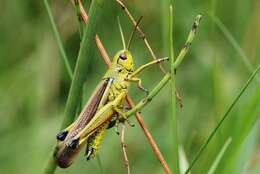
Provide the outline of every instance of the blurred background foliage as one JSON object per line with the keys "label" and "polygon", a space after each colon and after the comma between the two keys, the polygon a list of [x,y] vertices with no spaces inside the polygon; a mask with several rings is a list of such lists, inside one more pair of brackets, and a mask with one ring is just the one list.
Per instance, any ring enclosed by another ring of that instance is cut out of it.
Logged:
{"label": "blurred background foliage", "polygon": [[[60,55],[47,14],[42,1],[27,0],[25,1],[2,1],[0,8],[0,145],[0,173],[14,174],[19,173],[29,174],[42,172],[55,142],[55,136],[59,129],[62,121],[67,96],[70,85],[70,79]],[[204,142],[250,74],[250,67],[245,64],[242,58],[246,58],[253,68],[259,64],[260,50],[260,0],[238,0],[230,1],[218,0],[205,1],[207,0],[187,1],[175,0],[174,5],[174,39],[176,53],[182,48],[195,16],[200,13],[204,16],[191,49],[177,74],[177,88],[182,97],[184,105],[183,109],[178,111],[179,140],[189,163]],[[260,80],[255,80],[243,96],[226,121],[193,168],[192,173],[206,173],[209,169],[227,139],[231,136],[232,140],[215,173],[246,173],[255,174],[260,173],[260,134],[259,130],[260,98]],[[167,56],[167,29],[168,1],[144,1],[130,0],[126,2],[130,10],[136,18],[143,16],[141,25],[157,56],[162,57]],[[169,100],[169,86],[166,86],[152,103],[143,109],[142,114],[148,126],[169,164],[172,156],[171,145],[171,130]],[[133,173],[164,173],[137,122],[132,117],[132,121],[137,125],[133,128],[127,127],[126,143],[130,161],[130,165]],[[69,1],[50,1],[51,7],[69,59],[71,66],[74,67],[80,42],[78,30],[77,16],[72,5]],[[125,34],[128,39],[132,27],[129,20],[115,2],[107,1],[102,21],[98,33],[111,58],[122,46],[116,16],[120,16]],[[126,173],[123,163],[123,159],[119,139],[114,130],[110,128],[105,138],[99,155],[105,173]],[[88,69],[87,79],[84,89],[83,102],[87,99],[107,68],[96,49],[96,55],[91,59]],[[96,158],[86,163],[82,152],[72,166],[66,170],[58,169],[56,173],[101,173]],[[136,67],[150,60],[150,56],[141,39],[136,37],[131,48],[135,61]],[[145,87],[151,89],[162,76],[158,67],[153,67],[141,75]],[[130,93],[137,102],[144,94],[131,85]],[[210,14],[216,15],[230,33],[223,31]],[[230,42],[230,36],[235,39]],[[88,1],[85,7],[89,7]]]}

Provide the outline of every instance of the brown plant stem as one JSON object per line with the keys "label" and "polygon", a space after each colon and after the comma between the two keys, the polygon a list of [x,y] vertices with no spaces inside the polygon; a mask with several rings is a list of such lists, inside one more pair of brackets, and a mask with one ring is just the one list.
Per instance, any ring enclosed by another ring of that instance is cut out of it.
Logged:
{"label": "brown plant stem", "polygon": [[[162,154],[150,132],[144,122],[144,121],[139,112],[137,112],[136,111],[135,116],[139,124],[143,130],[155,154],[162,165],[163,168],[166,174],[171,174],[170,168],[168,167],[167,163]],[[96,43],[102,58],[109,67],[111,64],[111,62],[107,53],[98,35],[96,35],[95,39]],[[87,22],[88,16],[81,2],[82,1],[79,1],[80,9],[80,13],[84,22]],[[144,37],[144,41],[147,46],[153,57],[154,58],[156,59],[156,57],[148,43],[148,42],[144,34],[142,34]],[[129,95],[126,99],[129,106],[134,107],[135,105],[133,101]],[[141,29],[138,26],[137,28],[140,33],[143,33]],[[133,23],[136,24],[136,23],[134,19],[132,16],[131,21],[134,21]],[[127,13],[129,13],[131,17],[131,15],[129,11],[127,9]],[[120,4],[123,2],[120,1],[118,2],[121,2]]]}
{"label": "brown plant stem", "polygon": [[124,164],[127,169],[128,174],[131,174],[129,162],[126,150],[126,146],[127,147],[125,143],[125,124],[123,124],[122,127],[121,131],[121,135],[120,139],[123,153],[124,159]]}
{"label": "brown plant stem", "polygon": [[[140,34],[140,36],[143,40],[150,53],[151,54],[153,59],[156,60],[157,58],[147,39],[147,36],[146,38],[145,34],[137,23],[136,21],[127,8],[123,2],[119,0],[116,0],[117,2],[126,13],[129,18],[135,27],[136,25],[137,27],[137,29]],[[162,72],[165,74],[166,72],[161,63],[160,62],[159,66]]]}
{"label": "brown plant stem", "polygon": [[[153,150],[160,162],[166,174],[171,174],[170,168],[169,168],[167,163],[164,158],[153,137],[145,124],[145,123],[140,113],[136,111],[135,116],[139,124],[143,130]],[[136,106],[135,105],[133,101],[130,97],[131,96],[127,96],[127,99],[126,97],[128,104],[132,107]]]}

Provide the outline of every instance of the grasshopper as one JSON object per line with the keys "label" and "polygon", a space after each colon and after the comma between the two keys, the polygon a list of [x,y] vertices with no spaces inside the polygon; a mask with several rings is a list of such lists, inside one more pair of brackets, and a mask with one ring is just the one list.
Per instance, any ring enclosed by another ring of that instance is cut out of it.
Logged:
{"label": "grasshopper", "polygon": [[132,38],[138,24],[135,27],[129,40],[127,49],[125,46],[124,39],[121,27],[119,22],[119,26],[123,42],[124,48],[116,53],[114,57],[111,65],[94,91],[80,114],[74,122],[56,135],[58,142],[54,156],[58,165],[62,168],[66,168],[70,166],[82,147],[86,144],[86,152],[85,154],[87,159],[93,158],[96,154],[98,150],[106,129],[110,127],[112,123],[122,121],[128,121],[125,113],[122,108],[127,95],[130,82],[135,82],[140,89],[146,92],[148,91],[144,88],[143,89],[141,79],[136,76],[151,65],[157,64],[168,59],[169,58],[163,58],[155,60],[141,66],[135,70],[134,69],[133,57],[129,49]]}

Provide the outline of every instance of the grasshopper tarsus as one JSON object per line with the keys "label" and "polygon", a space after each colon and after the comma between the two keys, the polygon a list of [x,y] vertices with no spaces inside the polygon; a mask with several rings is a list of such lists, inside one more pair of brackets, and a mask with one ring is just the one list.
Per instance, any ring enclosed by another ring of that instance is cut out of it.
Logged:
{"label": "grasshopper tarsus", "polygon": [[139,36],[140,39],[145,40],[146,37],[144,33],[140,33]]}
{"label": "grasshopper tarsus", "polygon": [[183,109],[183,101],[181,96],[179,92],[177,91],[176,90],[176,95],[177,101],[181,110]]}
{"label": "grasshopper tarsus", "polygon": [[146,97],[149,95],[149,90],[146,89],[145,91],[146,95],[145,93]]}
{"label": "grasshopper tarsus", "polygon": [[116,124],[116,120],[111,120],[108,125],[107,129],[109,129],[115,126]]}
{"label": "grasshopper tarsus", "polygon": [[127,145],[123,142],[121,142],[121,147],[123,148],[127,148]]}
{"label": "grasshopper tarsus", "polygon": [[135,124],[130,122],[127,118],[126,120],[127,124],[132,127],[135,127]]}
{"label": "grasshopper tarsus", "polygon": [[93,148],[92,148],[90,149],[89,149],[86,155],[86,159],[88,162],[91,158],[91,154],[93,153]]}
{"label": "grasshopper tarsus", "polygon": [[147,97],[144,98],[142,102],[151,102],[152,100],[152,98],[147,96]]}
{"label": "grasshopper tarsus", "polygon": [[148,90],[142,86],[141,87],[141,82],[139,85],[138,83],[138,88],[143,91],[145,92],[146,96],[150,95],[149,94],[149,90]]}
{"label": "grasshopper tarsus", "polygon": [[119,120],[116,120],[115,127],[116,125],[115,130],[117,135],[119,136],[120,135],[119,128]]}
{"label": "grasshopper tarsus", "polygon": [[56,136],[56,139],[60,141],[64,141],[68,133],[68,131],[63,131],[59,132]]}

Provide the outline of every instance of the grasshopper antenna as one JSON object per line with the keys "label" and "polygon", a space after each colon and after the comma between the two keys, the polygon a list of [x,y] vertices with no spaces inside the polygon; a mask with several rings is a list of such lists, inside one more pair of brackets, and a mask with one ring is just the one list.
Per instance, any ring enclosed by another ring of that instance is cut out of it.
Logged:
{"label": "grasshopper antenna", "polygon": [[124,49],[126,49],[126,46],[123,32],[120,20],[119,15],[118,17],[118,24],[119,28],[122,41]]}
{"label": "grasshopper antenna", "polygon": [[134,29],[133,29],[128,42],[127,48],[129,51],[131,43],[133,39],[134,33],[136,32],[137,28],[140,23],[142,19],[142,15],[138,20],[135,26],[134,25]]}

